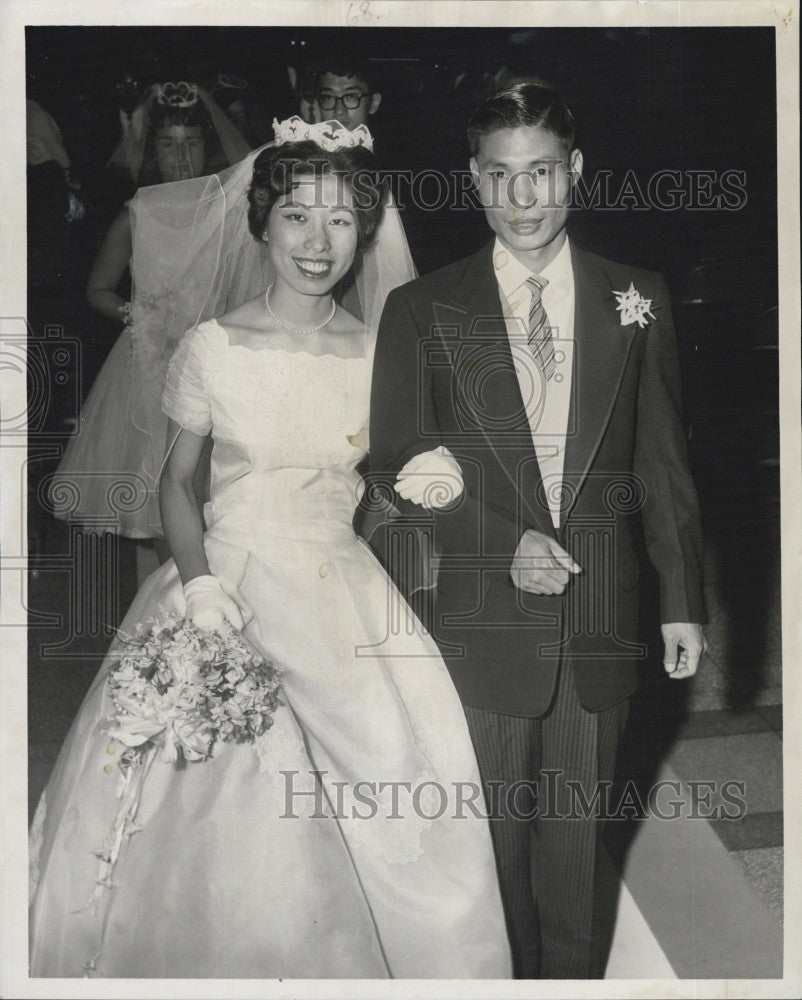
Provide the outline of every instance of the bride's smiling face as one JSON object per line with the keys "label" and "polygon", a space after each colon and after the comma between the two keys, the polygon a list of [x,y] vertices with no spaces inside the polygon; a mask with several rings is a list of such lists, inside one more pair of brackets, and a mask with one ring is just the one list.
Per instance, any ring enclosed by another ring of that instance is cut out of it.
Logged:
{"label": "bride's smiling face", "polygon": [[358,226],[353,204],[353,194],[343,179],[331,174],[301,179],[287,194],[279,198],[270,211],[266,233],[269,256],[276,270],[276,283],[282,281],[301,294],[320,295],[327,293],[349,270],[353,262],[358,240]]}

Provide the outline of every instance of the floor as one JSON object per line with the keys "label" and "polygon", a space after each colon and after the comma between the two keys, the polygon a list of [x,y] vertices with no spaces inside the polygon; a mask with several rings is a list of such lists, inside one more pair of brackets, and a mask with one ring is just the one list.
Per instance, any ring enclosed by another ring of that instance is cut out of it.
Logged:
{"label": "floor", "polygon": [[[769,581],[760,664],[754,666],[763,683],[752,694],[750,708],[733,695],[732,649],[740,644],[744,623],[723,597],[720,559],[712,546],[707,551],[706,592],[710,621],[705,631],[710,645],[697,675],[689,683],[682,699],[660,701],[648,688],[631,701],[632,716],[646,719],[666,737],[655,741],[665,747],[648,787],[664,782],[671,792],[659,807],[663,814],[681,813],[680,818],[664,820],[652,815],[634,822],[635,834],[609,837],[624,887],[606,978],[641,978],[645,964],[659,968],[662,955],[676,978],[774,978],[782,975],[783,921],[783,856],[781,632],[779,575]],[[729,803],[722,797],[727,782]]]}

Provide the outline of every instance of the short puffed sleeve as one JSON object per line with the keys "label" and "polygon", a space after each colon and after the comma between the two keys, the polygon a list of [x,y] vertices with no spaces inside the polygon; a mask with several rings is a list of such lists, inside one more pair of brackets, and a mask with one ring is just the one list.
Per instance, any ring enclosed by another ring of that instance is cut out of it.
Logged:
{"label": "short puffed sleeve", "polygon": [[203,327],[194,327],[184,335],[168,365],[165,386],[163,391],[161,408],[166,415],[182,427],[200,435],[208,434],[212,426],[211,409],[207,386],[207,358],[208,344]]}

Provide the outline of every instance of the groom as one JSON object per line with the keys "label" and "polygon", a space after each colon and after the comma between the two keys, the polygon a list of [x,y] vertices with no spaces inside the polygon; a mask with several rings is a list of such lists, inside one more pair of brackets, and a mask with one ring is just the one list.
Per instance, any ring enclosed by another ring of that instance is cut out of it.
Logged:
{"label": "groom", "polygon": [[429,525],[440,554],[433,632],[462,699],[483,780],[516,973],[521,978],[593,978],[605,972],[593,918],[600,782],[610,781],[643,646],[638,641],[638,567],[632,529],[640,519],[648,553],[659,574],[665,670],[675,679],[694,675],[703,647],[702,547],[696,496],[687,467],[675,338],[667,289],[660,276],[586,253],[566,236],[568,202],[583,167],[572,115],[556,93],[544,85],[520,84],[486,99],[469,117],[470,170],[494,238],[480,252],[395,290],[386,301],[376,347],[370,428],[372,476],[390,489],[408,524]]}

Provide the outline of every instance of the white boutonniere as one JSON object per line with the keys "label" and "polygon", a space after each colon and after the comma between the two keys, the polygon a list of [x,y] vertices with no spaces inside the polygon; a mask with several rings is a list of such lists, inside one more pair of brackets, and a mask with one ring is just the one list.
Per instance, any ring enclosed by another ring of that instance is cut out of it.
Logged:
{"label": "white boutonniere", "polygon": [[613,293],[618,303],[616,307],[621,314],[620,319],[621,325],[626,326],[636,322],[642,330],[648,325],[648,320],[657,318],[651,313],[652,300],[643,298],[631,281],[629,289],[625,292],[614,291]]}

